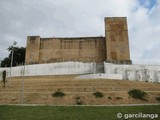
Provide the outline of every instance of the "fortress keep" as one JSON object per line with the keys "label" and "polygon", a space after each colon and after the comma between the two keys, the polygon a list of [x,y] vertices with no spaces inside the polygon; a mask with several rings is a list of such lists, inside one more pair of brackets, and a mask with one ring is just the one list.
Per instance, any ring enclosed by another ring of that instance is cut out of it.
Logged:
{"label": "fortress keep", "polygon": [[31,64],[50,63],[54,62],[71,61],[90,62],[94,62],[101,63],[104,61],[115,63],[124,63],[129,64],[131,63],[130,56],[128,36],[127,21],[126,17],[109,17],[105,18],[105,37],[84,37],[64,38],[40,38],[40,36],[28,36],[27,39],[26,55],[25,60],[26,64]]}
{"label": "fortress keep", "polygon": [[[25,61],[27,65],[25,67],[21,66],[13,67],[12,73],[12,77],[15,76],[25,76],[31,76],[54,75],[66,75],[81,74],[78,78],[83,79],[109,79],[118,80],[116,79],[123,80],[134,80],[160,83],[160,66],[156,65],[126,65],[131,64],[129,46],[128,36],[127,21],[125,17],[110,17],[105,19],[105,37],[86,37],[64,38],[41,38],[38,36],[28,36],[27,40],[26,55]],[[9,74],[10,68],[0,68],[0,79],[2,75],[1,72],[6,70]],[[7,77],[11,77],[7,73]]]}

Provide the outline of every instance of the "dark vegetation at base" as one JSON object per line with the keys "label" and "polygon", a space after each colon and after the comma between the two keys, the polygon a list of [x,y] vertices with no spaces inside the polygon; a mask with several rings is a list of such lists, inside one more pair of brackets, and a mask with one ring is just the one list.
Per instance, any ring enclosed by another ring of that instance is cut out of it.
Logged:
{"label": "dark vegetation at base", "polygon": [[[73,106],[68,107],[66,106],[0,106],[0,120],[119,120],[117,117],[117,113],[119,113],[119,112],[123,114],[130,113],[136,114],[140,112],[143,113],[150,113],[159,114],[160,116],[160,105],[153,105],[149,106],[114,106],[106,107],[108,106],[95,107],[87,106],[89,107]],[[133,119],[131,120],[137,120],[137,118]],[[149,120],[151,119],[147,119],[145,120]]]}
{"label": "dark vegetation at base", "polygon": [[112,97],[108,96],[108,99],[112,99]]}
{"label": "dark vegetation at base", "polygon": [[93,95],[97,98],[102,98],[104,96],[103,93],[99,92],[94,92]]}
{"label": "dark vegetation at base", "polygon": [[159,101],[160,101],[160,97],[156,97],[156,100]]}
{"label": "dark vegetation at base", "polygon": [[82,105],[83,103],[82,98],[79,96],[75,98],[76,100],[76,105]]}
{"label": "dark vegetation at base", "polygon": [[124,99],[121,97],[116,97],[117,100]]}
{"label": "dark vegetation at base", "polygon": [[65,95],[65,93],[61,92],[59,89],[51,95],[54,97],[64,97]]}
{"label": "dark vegetation at base", "polygon": [[139,89],[135,89],[131,90],[128,92],[129,96],[130,96],[135,99],[138,99],[146,101],[148,100],[144,98],[147,94],[147,93]]}

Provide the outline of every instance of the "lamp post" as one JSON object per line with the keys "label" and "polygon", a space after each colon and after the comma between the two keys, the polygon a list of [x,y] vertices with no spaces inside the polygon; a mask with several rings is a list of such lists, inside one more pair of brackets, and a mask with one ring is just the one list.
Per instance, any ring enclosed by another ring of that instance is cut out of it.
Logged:
{"label": "lamp post", "polygon": [[16,43],[18,42],[14,41],[13,42],[12,50],[11,59],[10,72],[10,80],[11,78],[12,67],[13,59],[14,47],[14,45],[18,44]]}
{"label": "lamp post", "polygon": [[23,75],[22,82],[22,86],[21,99],[21,104],[25,103],[24,102],[24,83],[25,71],[25,61],[24,64]]}

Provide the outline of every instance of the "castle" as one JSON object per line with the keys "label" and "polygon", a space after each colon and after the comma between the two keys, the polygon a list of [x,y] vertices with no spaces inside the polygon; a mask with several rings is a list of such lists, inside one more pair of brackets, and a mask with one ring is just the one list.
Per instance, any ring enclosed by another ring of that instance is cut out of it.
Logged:
{"label": "castle", "polygon": [[[56,38],[41,38],[38,36],[28,36],[27,40],[26,55],[25,61],[27,66],[21,66],[13,67],[12,76],[23,76],[25,72],[25,76],[31,76],[54,75],[67,75],[80,74],[79,78],[88,79],[111,79],[118,80],[116,79],[123,80],[134,80],[152,82],[156,82],[160,83],[160,66],[154,65],[138,65],[133,64],[131,65],[132,61],[130,59],[129,43],[128,38],[127,19],[124,17],[110,17],[105,19],[105,37],[94,37]],[[5,69],[9,74],[10,68],[0,68],[0,74]]]}
{"label": "castle", "polygon": [[128,36],[127,21],[126,17],[108,17],[104,19],[105,23],[105,37],[85,37],[63,38],[40,38],[40,36],[28,36],[27,38],[26,55],[25,60],[26,64],[32,64],[51,63],[58,62],[71,61],[88,62],[92,62],[101,63],[105,61],[113,63],[122,63],[129,64],[131,63],[130,56],[129,45]]}

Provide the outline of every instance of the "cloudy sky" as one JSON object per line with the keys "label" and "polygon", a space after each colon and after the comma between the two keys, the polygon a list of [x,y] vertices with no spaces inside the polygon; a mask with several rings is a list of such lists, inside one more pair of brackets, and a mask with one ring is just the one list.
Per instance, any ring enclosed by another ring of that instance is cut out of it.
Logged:
{"label": "cloudy sky", "polygon": [[128,23],[129,37],[129,41],[131,54],[131,58],[134,63],[156,64],[160,64],[160,4],[160,0],[0,0],[0,60],[3,60],[4,57],[8,56],[7,47],[13,44],[13,40],[18,42],[17,46],[26,46],[26,40],[27,36],[38,35],[42,37],[63,37],[96,36],[104,36],[104,17],[127,17]]}

